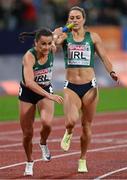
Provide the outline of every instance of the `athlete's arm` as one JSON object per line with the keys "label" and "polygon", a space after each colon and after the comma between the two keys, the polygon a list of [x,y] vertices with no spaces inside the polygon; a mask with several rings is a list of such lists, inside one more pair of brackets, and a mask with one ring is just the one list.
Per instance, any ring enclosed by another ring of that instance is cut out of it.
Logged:
{"label": "athlete's arm", "polygon": [[60,96],[51,94],[46,91],[39,86],[34,80],[34,76],[33,67],[35,63],[35,60],[33,55],[29,52],[27,52],[24,57],[23,60],[24,71],[22,72],[24,72],[25,84],[28,88],[37,93],[48,98],[49,99],[54,101],[58,103],[62,103],[63,102],[63,98]]}
{"label": "athlete's arm", "polygon": [[104,65],[107,71],[114,80],[117,81],[118,79],[118,78],[114,70],[113,69],[111,62],[110,62],[108,57],[104,48],[103,43],[99,35],[95,33],[91,33],[92,39],[93,40],[96,52],[100,58]]}
{"label": "athlete's arm", "polygon": [[57,49],[57,48],[54,41],[52,43],[51,49],[53,53],[55,53]]}

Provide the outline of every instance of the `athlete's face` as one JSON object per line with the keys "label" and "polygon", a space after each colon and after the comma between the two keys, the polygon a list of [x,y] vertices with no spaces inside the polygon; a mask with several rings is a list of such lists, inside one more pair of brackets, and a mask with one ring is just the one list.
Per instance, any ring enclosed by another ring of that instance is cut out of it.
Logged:
{"label": "athlete's face", "polygon": [[70,11],[68,19],[68,23],[73,23],[74,24],[74,28],[72,29],[77,30],[83,27],[85,22],[85,18],[83,17],[82,12],[81,12],[78,10],[73,10],[71,11]]}
{"label": "athlete's face", "polygon": [[47,55],[51,49],[52,45],[52,40],[53,40],[52,36],[41,36],[39,40],[37,41],[35,41],[35,46],[37,50],[40,54]]}

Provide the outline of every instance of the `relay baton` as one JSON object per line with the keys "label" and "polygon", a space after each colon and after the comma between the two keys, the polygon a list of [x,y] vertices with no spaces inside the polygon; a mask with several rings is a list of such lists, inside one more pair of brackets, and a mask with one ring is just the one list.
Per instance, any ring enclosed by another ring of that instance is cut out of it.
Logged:
{"label": "relay baton", "polygon": [[63,27],[62,30],[62,32],[66,32],[75,26],[74,25],[72,22],[71,24],[67,24],[69,25]]}

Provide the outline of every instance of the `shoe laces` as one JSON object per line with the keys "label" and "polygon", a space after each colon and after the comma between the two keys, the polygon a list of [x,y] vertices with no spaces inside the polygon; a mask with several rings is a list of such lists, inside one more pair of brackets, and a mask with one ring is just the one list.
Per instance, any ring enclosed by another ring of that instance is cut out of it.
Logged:
{"label": "shoe laces", "polygon": [[33,166],[33,162],[27,162],[26,166],[26,170],[28,171],[32,171],[31,170]]}
{"label": "shoe laces", "polygon": [[65,139],[65,143],[69,143],[67,142],[71,139],[71,135],[69,134],[68,134]]}
{"label": "shoe laces", "polygon": [[47,145],[41,145],[43,154],[45,156],[50,156],[50,153],[48,148]]}

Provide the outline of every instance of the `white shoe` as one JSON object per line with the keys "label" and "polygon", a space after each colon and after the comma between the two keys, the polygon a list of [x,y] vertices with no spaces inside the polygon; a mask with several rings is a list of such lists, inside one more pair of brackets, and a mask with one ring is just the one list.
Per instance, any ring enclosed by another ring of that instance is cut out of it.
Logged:
{"label": "white shoe", "polygon": [[30,175],[28,176],[33,176],[33,168],[34,162],[26,162],[26,165],[24,175],[25,176]]}
{"label": "white shoe", "polygon": [[40,147],[42,152],[42,160],[45,161],[50,161],[51,159],[51,155],[47,145],[41,145],[40,143]]}

